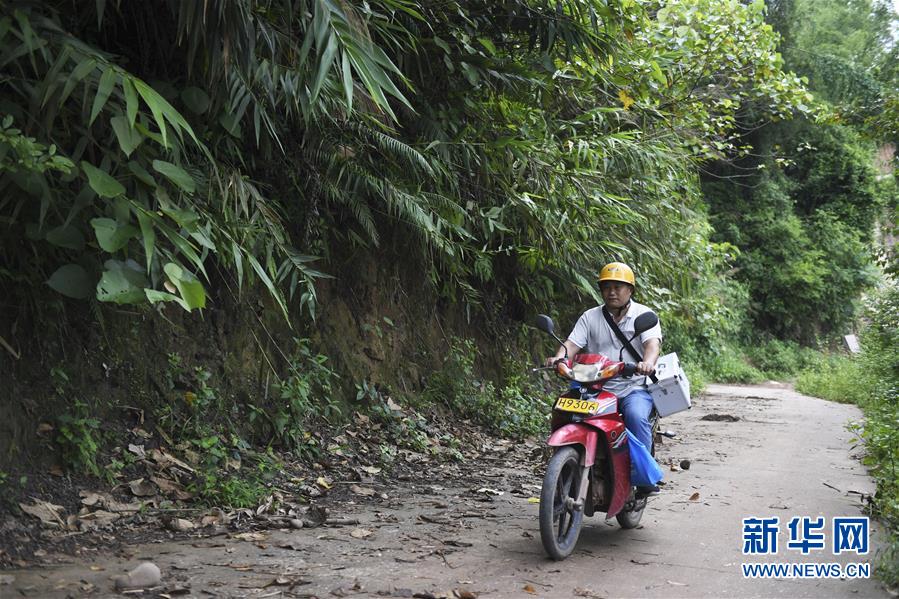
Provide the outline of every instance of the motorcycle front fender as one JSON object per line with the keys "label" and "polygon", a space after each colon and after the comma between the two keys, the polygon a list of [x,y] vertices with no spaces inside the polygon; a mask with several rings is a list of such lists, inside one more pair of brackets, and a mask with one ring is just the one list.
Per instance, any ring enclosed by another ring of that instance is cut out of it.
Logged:
{"label": "motorcycle front fender", "polygon": [[547,441],[547,445],[555,447],[570,445],[580,445],[584,447],[583,458],[582,466],[591,467],[595,462],[597,444],[599,432],[596,429],[581,423],[572,423],[561,427],[553,432]]}
{"label": "motorcycle front fender", "polygon": [[[548,446],[582,445],[584,449],[583,456],[583,465],[589,467],[594,465],[601,433],[605,449],[611,459],[609,465],[609,474],[613,480],[612,493],[608,507],[607,517],[611,518],[623,509],[631,492],[630,471],[630,455],[623,423],[608,419],[595,418],[587,423],[572,423],[561,427],[552,433],[547,442]],[[614,439],[610,445],[607,439]]]}

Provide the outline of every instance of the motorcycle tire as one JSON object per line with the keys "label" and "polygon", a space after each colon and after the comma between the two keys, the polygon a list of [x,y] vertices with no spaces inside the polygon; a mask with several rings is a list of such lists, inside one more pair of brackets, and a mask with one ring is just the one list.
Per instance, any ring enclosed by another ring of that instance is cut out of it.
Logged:
{"label": "motorcycle tire", "polygon": [[639,524],[645,509],[648,500],[645,497],[641,499],[635,499],[627,504],[624,509],[617,514],[616,518],[620,526],[625,529],[631,529],[636,528]]}
{"label": "motorcycle tire", "polygon": [[580,489],[582,470],[580,455],[574,447],[567,446],[559,449],[549,461],[543,483],[540,500],[539,521],[542,544],[548,555],[555,560],[563,560],[571,554],[575,546],[582,527],[584,514],[583,508],[578,509],[571,505],[578,498]]}

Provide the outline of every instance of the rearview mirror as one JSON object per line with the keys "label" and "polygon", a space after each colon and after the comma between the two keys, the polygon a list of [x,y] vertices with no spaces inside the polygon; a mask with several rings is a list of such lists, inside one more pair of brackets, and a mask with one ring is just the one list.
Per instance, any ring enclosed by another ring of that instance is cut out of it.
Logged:
{"label": "rearview mirror", "polygon": [[634,322],[635,334],[639,335],[656,326],[659,322],[658,316],[653,311],[648,311],[637,316]]}
{"label": "rearview mirror", "polygon": [[554,336],[554,324],[552,319],[548,316],[543,314],[539,314],[536,318],[535,325],[538,329],[547,333]]}

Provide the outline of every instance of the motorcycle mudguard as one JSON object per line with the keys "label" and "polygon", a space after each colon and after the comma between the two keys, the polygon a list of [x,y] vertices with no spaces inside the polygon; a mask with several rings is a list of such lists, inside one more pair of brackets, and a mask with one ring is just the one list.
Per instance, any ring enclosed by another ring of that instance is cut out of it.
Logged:
{"label": "motorcycle mudguard", "polygon": [[611,459],[609,460],[610,474],[614,483],[607,513],[607,518],[611,518],[621,511],[626,503],[631,491],[630,468],[630,456],[628,444],[628,434],[623,423],[619,417],[612,418],[597,416],[584,421],[589,425],[600,429],[604,432],[603,441],[606,445],[607,454]]}
{"label": "motorcycle mudguard", "polygon": [[591,467],[595,461],[596,449],[599,433],[593,428],[580,423],[572,423],[561,427],[554,431],[547,441],[547,444],[554,447],[579,444],[583,446],[585,450],[584,455],[584,466]]}
{"label": "motorcycle mudguard", "polygon": [[611,518],[620,512],[626,503],[631,491],[631,484],[630,473],[631,467],[628,443],[628,434],[625,430],[610,447],[611,457],[610,461],[614,486],[611,499],[607,513],[607,518]]}
{"label": "motorcycle mudguard", "polygon": [[[572,423],[561,427],[552,433],[547,442],[551,446],[558,446],[579,444],[585,447],[584,465],[589,467],[595,463],[597,443],[601,442],[606,444],[605,450],[610,457],[610,474],[614,483],[607,513],[608,519],[619,513],[626,503],[631,491],[630,470],[630,458],[626,428],[620,419],[597,416],[580,423]],[[605,434],[600,435],[599,430]]]}

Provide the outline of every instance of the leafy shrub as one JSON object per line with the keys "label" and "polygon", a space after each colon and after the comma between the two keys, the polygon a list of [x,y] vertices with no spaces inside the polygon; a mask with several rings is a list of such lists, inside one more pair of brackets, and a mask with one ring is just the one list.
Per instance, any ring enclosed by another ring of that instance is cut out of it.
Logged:
{"label": "leafy shrub", "polygon": [[801,370],[808,368],[819,360],[819,352],[807,347],[803,347],[794,341],[774,339],[748,345],[743,349],[751,364],[757,368],[770,378],[778,379],[796,374]]}
{"label": "leafy shrub", "polygon": [[526,365],[507,358],[506,370],[510,373],[505,384],[498,390],[492,381],[483,380],[476,374],[474,366],[478,351],[472,340],[453,339],[450,350],[444,358],[442,367],[428,381],[423,395],[431,401],[442,403],[464,418],[468,418],[501,434],[516,436],[532,435],[541,432],[545,424],[547,408],[542,400],[546,393],[536,384],[525,378]]}
{"label": "leafy shrub", "polygon": [[822,355],[819,359],[800,372],[796,380],[796,389],[802,393],[841,403],[854,403],[862,406],[867,396],[868,390],[867,379],[864,375],[863,367],[860,361],[847,356],[829,355]]}
{"label": "leafy shrub", "polygon": [[859,405],[865,413],[865,422],[853,428],[864,442],[866,454],[863,460],[877,484],[876,500],[872,510],[889,528],[890,539],[888,548],[881,558],[877,575],[888,584],[899,584],[899,430],[896,425],[899,420],[899,287],[892,283],[873,296],[866,307],[866,314],[869,324],[861,333],[862,354],[858,357],[828,356],[811,368],[801,373],[797,381],[797,388],[802,392],[837,401],[850,401]]}
{"label": "leafy shrub", "polygon": [[734,346],[728,344],[720,347],[718,352],[713,355],[709,355],[702,360],[702,369],[711,381],[730,383],[757,383],[765,380],[765,376],[760,370],[749,364],[742,352]]}
{"label": "leafy shrub", "polygon": [[258,408],[251,413],[251,420],[256,420],[260,415],[264,416],[274,430],[274,435],[280,443],[293,449],[305,448],[308,437],[306,431],[313,423],[323,421],[328,422],[341,416],[342,412],[334,397],[334,385],[339,376],[327,365],[328,360],[327,356],[313,352],[308,339],[295,339],[296,346],[288,368],[288,375],[274,385],[275,395],[273,408],[268,413]]}
{"label": "leafy shrub", "polygon": [[60,452],[63,462],[68,466],[78,471],[100,476],[101,472],[97,459],[101,443],[101,437],[99,429],[100,422],[97,418],[89,416],[88,406],[83,402],[76,400],[73,405],[74,412],[60,415],[57,419],[55,442]]}

